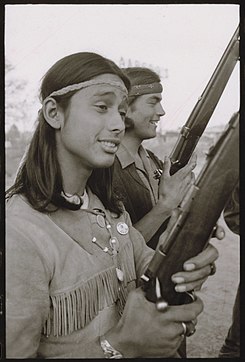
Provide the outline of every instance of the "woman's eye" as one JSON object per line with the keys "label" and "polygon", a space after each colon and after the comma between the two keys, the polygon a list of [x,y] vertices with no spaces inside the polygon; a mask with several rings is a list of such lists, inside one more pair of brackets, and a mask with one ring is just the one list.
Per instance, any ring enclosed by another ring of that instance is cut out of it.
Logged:
{"label": "woman's eye", "polygon": [[97,108],[99,108],[99,110],[103,111],[107,111],[108,107],[105,105],[96,105]]}
{"label": "woman's eye", "polygon": [[125,120],[126,114],[126,112],[121,111],[119,112],[122,119]]}

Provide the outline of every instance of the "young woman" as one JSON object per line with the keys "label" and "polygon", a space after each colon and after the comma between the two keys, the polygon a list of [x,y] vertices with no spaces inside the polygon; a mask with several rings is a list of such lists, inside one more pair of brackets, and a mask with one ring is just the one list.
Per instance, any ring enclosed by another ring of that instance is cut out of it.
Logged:
{"label": "young woman", "polygon": [[[157,310],[154,304],[147,301],[141,289],[136,289],[137,281],[143,273],[154,251],[147,247],[141,234],[133,228],[129,217],[120,204],[112,196],[110,167],[113,163],[115,155],[124,132],[124,119],[127,108],[127,94],[130,87],[129,81],[112,61],[93,53],[76,53],[59,60],[47,73],[42,81],[41,92],[42,107],[39,113],[37,126],[24,161],[19,169],[15,183],[7,192],[6,257],[7,315],[6,324],[7,358],[110,358],[160,356],[167,357],[174,356],[182,340],[187,321],[195,321],[203,307],[200,298],[188,305],[170,307],[163,313]],[[199,255],[185,263],[186,270],[176,274],[177,280],[186,290],[200,287],[210,273],[210,265],[217,257],[217,249],[211,248],[208,253]]]}

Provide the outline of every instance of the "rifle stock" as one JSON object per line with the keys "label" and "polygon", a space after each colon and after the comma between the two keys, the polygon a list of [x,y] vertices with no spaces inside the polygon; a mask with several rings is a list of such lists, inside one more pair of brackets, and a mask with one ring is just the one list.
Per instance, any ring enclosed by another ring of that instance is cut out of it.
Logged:
{"label": "rifle stock", "polygon": [[238,26],[222,56],[215,70],[202,94],[199,98],[186,123],[182,128],[177,141],[170,155],[170,159],[172,164],[170,174],[172,175],[187,164],[197,144],[199,139],[203,133],[212,115],[221,96],[239,57],[239,26]]}
{"label": "rifle stock", "polygon": [[171,280],[171,276],[175,273],[182,270],[185,261],[201,252],[205,247],[210,237],[220,215],[229,197],[239,178],[239,113],[237,112],[232,117],[227,127],[218,140],[213,148],[209,150],[206,162],[201,171],[194,185],[191,186],[187,194],[184,198],[179,208],[177,220],[170,230],[167,230],[168,234],[155,253],[145,273],[142,277],[144,283],[143,287],[145,291],[146,297],[149,301],[156,302],[157,300],[155,289],[156,276],[160,282],[161,294],[164,300],[170,305],[175,305],[188,303],[189,298],[187,293],[177,293],[174,288],[174,284]]}

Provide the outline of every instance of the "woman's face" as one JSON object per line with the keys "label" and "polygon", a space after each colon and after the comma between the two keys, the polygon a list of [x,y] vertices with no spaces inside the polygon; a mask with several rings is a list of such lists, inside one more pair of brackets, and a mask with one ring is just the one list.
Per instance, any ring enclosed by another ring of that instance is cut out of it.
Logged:
{"label": "woman's face", "polygon": [[104,74],[93,79],[105,81],[108,84],[93,85],[80,90],[71,97],[69,107],[65,112],[61,111],[61,117],[63,117],[61,128],[57,133],[57,149],[59,160],[63,166],[68,165],[68,170],[72,167],[90,170],[95,168],[108,167],[113,164],[116,151],[117,151],[125,130],[124,120],[127,109],[127,99],[126,92],[121,89],[108,83],[116,81],[125,89],[124,83],[118,76],[111,74]]}

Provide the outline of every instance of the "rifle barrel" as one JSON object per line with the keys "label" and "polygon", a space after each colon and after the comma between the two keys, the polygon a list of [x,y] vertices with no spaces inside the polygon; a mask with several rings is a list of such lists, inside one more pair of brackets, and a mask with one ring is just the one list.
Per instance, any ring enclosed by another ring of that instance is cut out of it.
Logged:
{"label": "rifle barrel", "polygon": [[202,94],[199,98],[188,119],[184,126],[183,126],[178,139],[170,156],[172,165],[170,173],[173,174],[183,167],[187,164],[195,148],[198,141],[205,129],[212,115],[221,96],[237,62],[239,58],[239,24],[222,56],[216,68]]}

